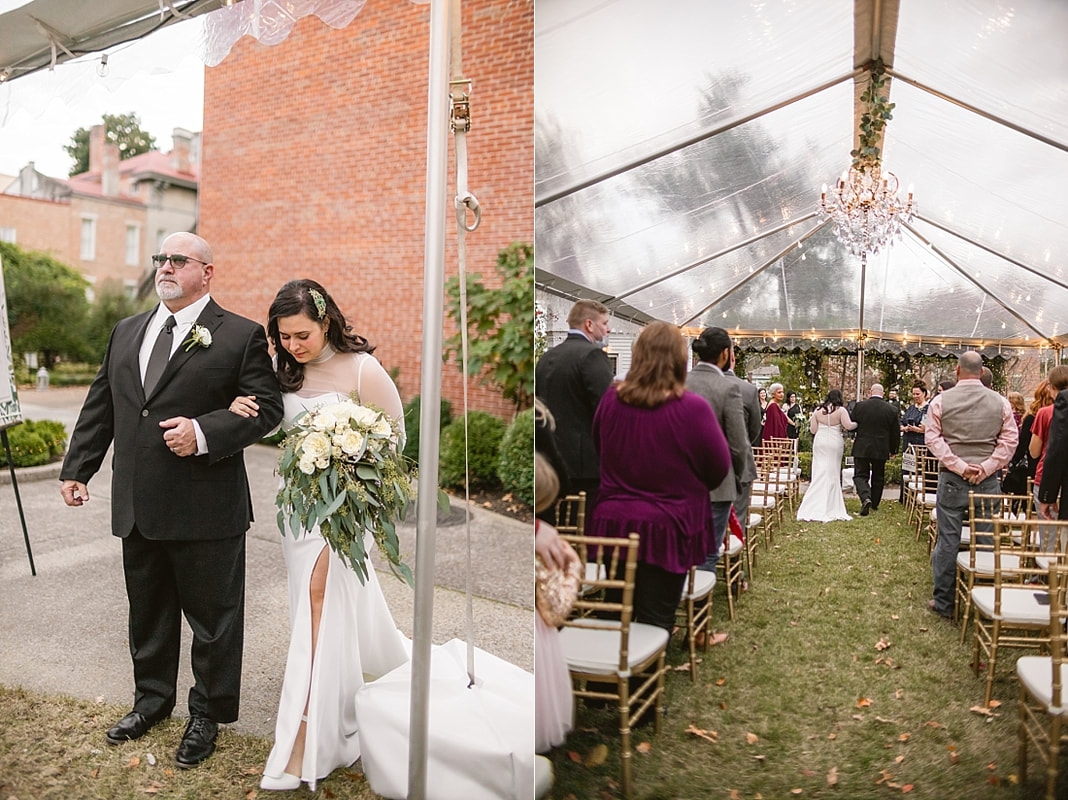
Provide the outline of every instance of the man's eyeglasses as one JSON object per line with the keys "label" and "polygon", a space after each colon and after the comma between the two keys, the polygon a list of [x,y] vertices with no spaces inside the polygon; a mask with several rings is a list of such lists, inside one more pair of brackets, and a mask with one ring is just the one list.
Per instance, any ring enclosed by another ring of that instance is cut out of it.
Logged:
{"label": "man's eyeglasses", "polygon": [[155,254],[150,257],[153,264],[156,269],[162,269],[169,259],[174,269],[183,269],[189,261],[193,261],[197,263],[205,264],[209,263],[185,255],[179,254],[165,255],[167,254]]}

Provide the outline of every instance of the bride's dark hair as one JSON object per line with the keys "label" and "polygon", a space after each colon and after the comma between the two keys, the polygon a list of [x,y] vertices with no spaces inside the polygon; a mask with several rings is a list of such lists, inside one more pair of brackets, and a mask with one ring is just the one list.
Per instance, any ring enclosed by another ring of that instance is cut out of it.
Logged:
{"label": "bride's dark hair", "polygon": [[319,321],[328,320],[326,339],[337,352],[359,352],[372,353],[375,348],[363,337],[353,332],[337,304],[321,285],[311,279],[298,279],[286,283],[278,292],[270,307],[267,328],[267,334],[274,347],[276,355],[276,377],[283,392],[294,392],[302,387],[304,375],[304,365],[297,361],[279,341],[279,319],[303,314],[312,320]]}
{"label": "bride's dark hair", "polygon": [[828,393],[824,402],[821,407],[828,414],[832,413],[835,409],[844,406],[843,397],[840,390],[836,389],[831,389]]}

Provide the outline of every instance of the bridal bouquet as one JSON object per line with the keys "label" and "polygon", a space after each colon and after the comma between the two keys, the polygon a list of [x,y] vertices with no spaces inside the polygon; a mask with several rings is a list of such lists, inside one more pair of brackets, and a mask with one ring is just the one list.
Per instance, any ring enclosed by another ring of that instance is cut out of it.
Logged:
{"label": "bridal bouquet", "polygon": [[411,501],[411,485],[404,453],[404,437],[399,424],[377,408],[348,400],[318,408],[300,416],[282,443],[279,470],[284,483],[277,496],[279,530],[285,535],[287,527],[295,538],[317,526],[330,547],[355,571],[362,584],[369,568],[363,533],[370,532],[394,574],[412,585],[412,571],[401,559],[394,519],[403,518]]}

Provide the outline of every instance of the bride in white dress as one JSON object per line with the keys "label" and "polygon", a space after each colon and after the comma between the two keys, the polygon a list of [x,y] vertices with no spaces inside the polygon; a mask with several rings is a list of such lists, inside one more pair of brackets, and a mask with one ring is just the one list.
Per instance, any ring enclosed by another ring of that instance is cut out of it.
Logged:
{"label": "bride in white dress", "polygon": [[[354,698],[363,682],[389,672],[410,658],[410,643],[396,627],[372,567],[363,585],[353,571],[331,550],[316,528],[295,539],[287,533],[281,540],[288,576],[291,636],[275,731],[275,740],[260,783],[261,789],[294,790],[304,781],[312,789],[336,768],[350,766],[360,755]],[[337,305],[317,282],[304,279],[286,283],[271,304],[267,329],[276,351],[277,373],[284,400],[283,430],[288,430],[301,412],[349,398],[355,390],[361,403],[376,406],[398,421],[404,418],[398,390],[364,338],[351,333]],[[256,414],[255,398],[236,398],[230,410],[236,414]],[[375,550],[372,538],[367,539],[368,553]]]}
{"label": "bride in white dress", "polygon": [[857,426],[843,406],[843,399],[840,390],[832,389],[828,394],[825,402],[814,411],[810,421],[810,431],[814,433],[811,470],[811,482],[797,511],[797,520],[827,522],[837,520],[850,520],[851,516],[846,511],[841,485],[842,458],[844,450],[843,430],[854,430]]}

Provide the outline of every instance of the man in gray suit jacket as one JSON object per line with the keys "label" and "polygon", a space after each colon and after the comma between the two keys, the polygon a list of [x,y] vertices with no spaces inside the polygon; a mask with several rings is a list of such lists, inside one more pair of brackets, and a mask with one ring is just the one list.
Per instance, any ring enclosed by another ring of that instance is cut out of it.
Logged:
{"label": "man in gray suit jacket", "polygon": [[724,374],[722,369],[730,363],[731,339],[723,328],[712,327],[705,329],[691,347],[699,360],[688,376],[687,389],[703,397],[709,402],[726,437],[731,455],[731,467],[725,479],[710,494],[715,537],[715,548],[700,568],[711,571],[715,569],[727,530],[730,510],[741,491],[740,480],[746,465],[746,452],[751,448],[745,422],[741,389],[737,382]]}
{"label": "man in gray suit jacket", "polygon": [[741,392],[745,422],[750,447],[746,448],[745,456],[746,462],[739,480],[740,492],[734,504],[735,513],[743,529],[747,529],[752,486],[757,476],[753,448],[760,444],[762,432],[762,410],[760,404],[758,387],[747,380],[739,378],[734,374],[735,354],[731,346],[729,365],[724,374],[738,384]]}

